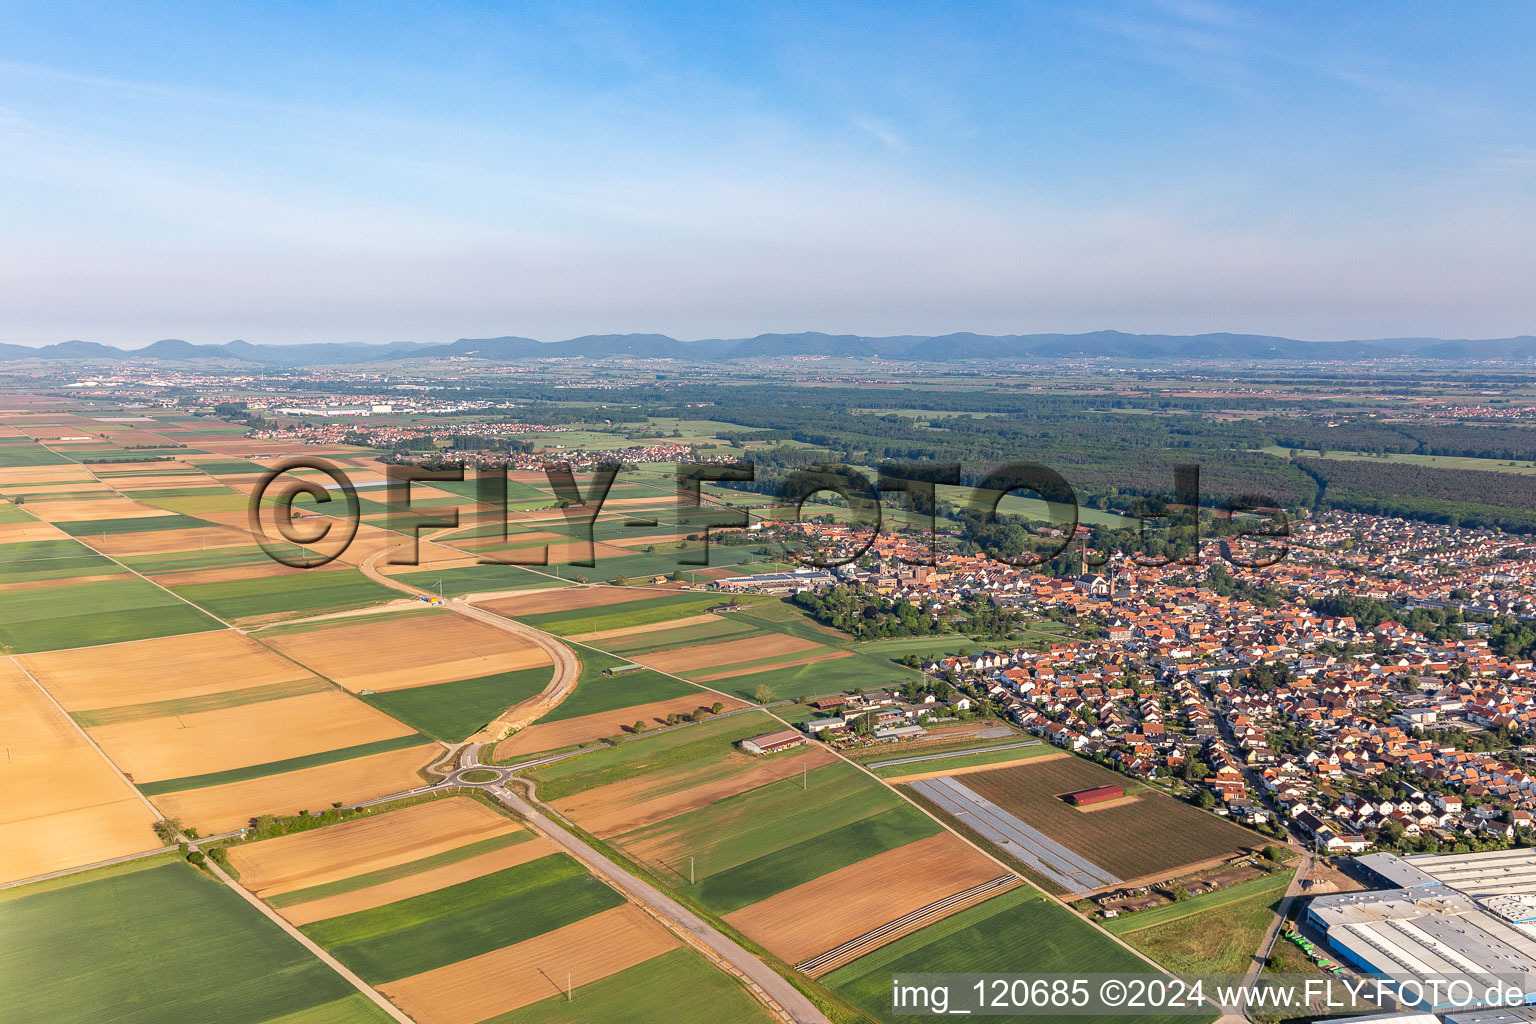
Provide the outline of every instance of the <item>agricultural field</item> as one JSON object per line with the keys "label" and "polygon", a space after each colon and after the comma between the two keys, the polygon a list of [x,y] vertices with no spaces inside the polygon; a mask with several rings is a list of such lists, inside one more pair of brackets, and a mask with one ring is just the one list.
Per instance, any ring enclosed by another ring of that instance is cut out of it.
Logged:
{"label": "agricultural field", "polygon": [[[1293,872],[1283,871],[1251,883],[1129,916],[1124,927],[1112,929],[1119,937],[1174,973],[1245,973],[1272,921]],[[1185,911],[1185,904],[1196,904]]]}
{"label": "agricultural field", "polygon": [[[945,897],[1007,874],[865,774],[816,747],[800,747],[765,757],[745,756],[733,744],[773,724],[771,718],[754,712],[633,741],[533,771],[543,799],[583,829],[598,836],[675,890],[791,964],[807,959]],[[841,907],[835,918],[816,911],[830,900]]]}
{"label": "agricultural field", "polygon": [[[1149,972],[1148,965],[1066,909],[1027,887],[1019,887],[897,940],[820,978],[822,983],[882,1024],[902,1024],[909,1021],[937,1022],[948,1018],[938,1015],[897,1015],[891,1003],[891,976],[903,973],[1071,973],[1090,965],[1094,972],[1136,974]],[[1083,1016],[1071,1018],[1086,1024],[1116,1024],[1123,1016]],[[1171,1024],[1175,1021],[1198,1022],[1214,1019],[1210,1017],[1143,1018],[1152,1024]]]}
{"label": "agricultural field", "polygon": [[[1187,867],[1222,858],[1261,845],[1260,836],[1083,759],[1072,755],[1057,758],[1041,757],[1022,765],[963,775],[963,787],[995,804],[1106,871],[1127,881],[1165,877]],[[1125,790],[1126,798],[1080,809],[1063,801],[1062,794],[1105,785],[1119,785]]]}
{"label": "agricultural field", "polygon": [[[427,738],[248,637],[227,630],[96,648],[28,656],[23,662],[121,771],[162,807],[193,791],[229,792],[228,786],[281,780],[283,776],[381,755],[409,752],[419,767],[432,758]],[[221,823],[241,824],[254,815],[293,808],[235,801],[217,817]],[[189,816],[188,822],[202,827],[207,819]],[[179,672],[165,672],[168,664],[178,665]],[[380,795],[397,790],[388,788],[366,795]]]}
{"label": "agricultural field", "polygon": [[448,743],[459,742],[474,734],[509,708],[536,696],[548,686],[552,677],[552,668],[546,666],[363,695],[361,699],[401,722],[437,740]]}
{"label": "agricultural field", "polygon": [[478,1024],[486,1020],[541,1019],[553,1012],[563,1021],[608,1021],[616,977],[641,982],[625,989],[625,1019],[661,1019],[675,1004],[676,989],[643,967],[662,957],[667,978],[690,977],[750,1020],[762,1020],[762,1012],[733,980],[717,972],[661,925],[585,870],[579,862],[490,806],[468,797],[449,797],[368,814],[338,824],[231,848],[229,858],[245,885],[422,1024]]}
{"label": "agricultural field", "polygon": [[25,672],[10,659],[0,659],[0,745],[5,746],[5,760],[0,762],[0,882],[10,882],[158,848],[162,845],[150,829],[157,817]]}
{"label": "agricultural field", "polygon": [[400,593],[369,580],[355,569],[342,568],[331,571],[309,572],[260,578],[239,578],[215,582],[182,584],[172,589],[177,595],[228,622],[244,626],[258,625],[296,617],[354,609],[401,600]]}
{"label": "agricultural field", "polygon": [[0,957],[0,989],[6,993],[5,1019],[18,1022],[99,1021],[105,1011],[118,1024],[158,1024],[166,1020],[209,1021],[231,1024],[371,1024],[390,1020],[380,1009],[232,891],[179,860],[153,859],[52,883],[0,893],[0,932],[27,940],[9,943]]}
{"label": "agricultural field", "polygon": [[387,692],[519,671],[550,665],[549,657],[541,648],[506,631],[446,609],[424,609],[327,621],[261,631],[262,642],[354,693],[370,690]]}
{"label": "agricultural field", "polygon": [[629,732],[637,721],[649,729],[665,723],[667,715],[687,715],[718,702],[723,710],[742,706],[741,702],[723,698],[690,684],[645,670],[604,675],[604,671],[627,665],[622,660],[594,651],[578,649],[583,667],[574,692],[541,719],[500,742],[493,751],[494,760],[505,763],[514,756],[584,744]]}
{"label": "agricultural field", "polygon": [[218,629],[220,623],[203,612],[146,581],[136,577],[124,576],[83,582],[65,578],[22,587],[8,586],[0,590],[0,653],[26,653],[103,645],[133,640]]}

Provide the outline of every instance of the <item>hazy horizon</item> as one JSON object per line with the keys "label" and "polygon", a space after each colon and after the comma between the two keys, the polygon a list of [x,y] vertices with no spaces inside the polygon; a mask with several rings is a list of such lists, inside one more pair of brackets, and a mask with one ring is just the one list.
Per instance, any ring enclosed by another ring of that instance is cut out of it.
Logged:
{"label": "hazy horizon", "polygon": [[1096,3],[839,6],[621,4],[333,8],[284,5],[222,9],[184,3],[13,5],[0,57],[0,342],[40,345],[76,338],[134,347],[166,336],[204,343],[499,336],[570,337],[647,326],[683,338],[743,336],[740,325],[812,324],[829,333],[946,333],[955,322],[988,334],[1133,326],[1139,332],[1190,334],[1227,329],[1306,339],[1516,336],[1536,325],[1536,72],[1525,41],[1536,34],[1536,6],[1419,7],[1410,19],[1379,5],[1247,5],[1210,0],[1106,0]]}

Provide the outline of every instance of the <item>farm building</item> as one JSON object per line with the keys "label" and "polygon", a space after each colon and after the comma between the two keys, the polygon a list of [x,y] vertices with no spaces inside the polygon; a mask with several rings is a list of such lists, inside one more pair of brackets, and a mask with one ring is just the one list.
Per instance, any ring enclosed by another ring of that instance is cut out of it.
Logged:
{"label": "farm building", "polygon": [[744,739],[740,742],[742,749],[749,753],[757,755],[775,752],[807,743],[807,737],[793,729],[785,729]]}
{"label": "farm building", "polygon": [[1106,785],[1067,794],[1065,798],[1067,802],[1079,806],[1120,798],[1124,796],[1122,787],[1115,785]]}

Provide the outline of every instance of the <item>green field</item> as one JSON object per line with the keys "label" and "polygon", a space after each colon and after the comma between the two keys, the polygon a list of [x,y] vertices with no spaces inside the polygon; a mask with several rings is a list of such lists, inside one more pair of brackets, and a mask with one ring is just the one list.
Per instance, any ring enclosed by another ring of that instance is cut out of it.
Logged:
{"label": "green field", "polygon": [[1101,925],[1108,931],[1119,934],[1160,925],[1199,914],[1237,902],[1264,895],[1276,898],[1286,890],[1295,871],[1284,870],[1156,908],[1128,913]]}
{"label": "green field", "polygon": [[518,831],[492,837],[398,865],[368,872],[344,879],[269,896],[264,899],[271,906],[280,908],[354,891],[408,877],[534,839],[534,833],[527,831]]}
{"label": "green field", "polygon": [[[1223,903],[1196,913],[1120,933],[1120,938],[1175,973],[1243,973],[1249,968],[1252,958],[1272,922],[1285,887],[1285,883],[1247,898]],[[1165,908],[1144,912],[1149,917]]]}
{"label": "green field", "polygon": [[71,460],[55,453],[40,445],[25,442],[0,444],[0,468],[69,464]]}
{"label": "green field", "polygon": [[[882,844],[902,835],[932,834],[938,827],[884,787],[846,763],[838,762],[816,768],[807,775],[762,786],[614,838],[619,847],[639,849],[659,843],[672,852],[670,861],[647,861],[662,876],[685,886],[689,875],[688,857],[692,857],[697,891],[709,894],[707,904],[729,905],[734,899],[730,885],[710,882],[713,876],[737,871],[735,885],[749,885],[762,894],[790,887],[801,874],[801,868],[787,852],[798,848],[799,854],[829,864],[859,849],[867,857],[887,847]],[[870,828],[854,827],[892,811],[900,812]],[[846,838],[836,838],[839,831],[854,828]]]}
{"label": "green field", "polygon": [[[692,896],[718,914],[726,914],[883,852],[938,833],[942,827],[932,819],[904,803],[872,816],[866,817],[701,879]],[[781,782],[772,787],[793,792],[794,782]],[[800,794],[803,799],[809,789]]]}
{"label": "green field", "polygon": [[565,700],[539,721],[552,722],[632,706],[697,694],[703,704],[712,703],[715,698],[706,691],[687,683],[650,670],[643,670],[612,676],[602,675],[604,669],[626,664],[620,659],[581,647],[577,652],[582,662],[582,671],[575,689]]}
{"label": "green field", "polygon": [[140,791],[149,796],[228,784],[397,750],[426,743],[428,738],[418,733],[405,736],[382,740],[271,762],[206,774],[137,784]]}
{"label": "green field", "polygon": [[475,565],[455,568],[404,573],[391,577],[407,584],[434,593],[439,591],[438,582],[442,582],[442,595],[450,597],[470,594],[525,589],[538,589],[569,585],[566,581],[553,579],[521,567],[509,565]]}
{"label": "green field", "polygon": [[63,522],[54,524],[62,531],[72,536],[95,536],[155,532],[199,528],[212,525],[207,521],[177,514],[168,514],[115,519]]}
{"label": "green field", "polygon": [[83,583],[57,583],[50,586],[0,592],[0,652],[27,653],[96,645],[218,629],[220,623],[147,581],[132,577]]}
{"label": "green field", "polygon": [[847,690],[897,686],[918,676],[913,671],[886,661],[857,655],[784,668],[769,668],[763,671],[712,681],[709,686],[752,700],[759,686],[767,686],[774,700],[795,699]]}
{"label": "green field", "polygon": [[[1066,909],[1024,886],[968,909],[881,948],[821,978],[822,983],[883,1024],[952,1019],[939,1015],[898,1015],[892,1007],[891,980],[895,973],[983,973],[1046,974],[1090,970],[1097,973],[1150,974],[1152,968]],[[1196,1023],[1215,1019],[1211,1016],[1137,1017],[1149,1024]],[[1108,1016],[1074,1016],[1069,1019],[1084,1024],[1122,1024],[1124,1015]]]}
{"label": "green field", "polygon": [[706,721],[699,724],[597,749],[581,756],[560,761],[525,773],[538,784],[540,799],[548,802],[592,788],[697,762],[719,759],[727,753],[731,745],[741,739],[771,730],[778,724],[765,714],[755,711]]}
{"label": "green field", "polygon": [[13,897],[0,903],[0,933],[11,938],[0,949],[0,992],[4,993],[3,1019],[20,1024],[110,1020],[116,1024],[162,1024],[168,1020],[228,1024],[370,1024],[390,1019],[231,890],[181,862],[158,862],[142,868]]}
{"label": "green field", "polygon": [[399,592],[370,581],[355,569],[347,568],[253,579],[191,584],[175,588],[176,593],[226,620],[233,620],[347,610],[403,598]]}
{"label": "green field", "polygon": [[0,545],[0,584],[10,584],[93,575],[119,574],[122,568],[77,541],[65,539],[49,539]]}
{"label": "green field", "polygon": [[765,1024],[776,1019],[729,976],[712,966],[692,950],[676,949],[595,982],[575,984],[573,1000],[558,992],[543,1000],[488,1020],[482,1024],[709,1024]]}
{"label": "green field", "polygon": [[361,699],[432,738],[447,742],[459,742],[477,731],[503,711],[541,692],[552,678],[552,668],[545,666],[438,684],[363,695]]}
{"label": "green field", "polygon": [[587,873],[578,861],[562,853],[391,904],[307,925],[301,930],[371,984],[380,984],[441,967],[557,929],[623,903],[622,896]]}

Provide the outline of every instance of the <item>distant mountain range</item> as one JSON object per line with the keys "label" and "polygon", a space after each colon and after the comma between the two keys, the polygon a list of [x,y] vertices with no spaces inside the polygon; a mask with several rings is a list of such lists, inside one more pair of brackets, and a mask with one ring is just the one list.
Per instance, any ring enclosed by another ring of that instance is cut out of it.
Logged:
{"label": "distant mountain range", "polygon": [[1123,361],[1356,361],[1406,358],[1442,360],[1536,360],[1536,336],[1489,339],[1398,338],[1316,343],[1274,336],[1221,333],[1193,335],[1131,334],[1113,330],[1076,334],[982,335],[964,332],[938,336],[874,337],[818,333],[765,334],[750,338],[682,341],[660,334],[591,335],[550,343],[517,336],[459,340],[447,345],[417,342],[257,345],[238,340],[220,345],[197,345],[179,340],[160,340],[142,349],[126,350],[90,342],[72,341],[36,348],[0,343],[0,362],[35,360],[210,362],[280,366],[349,365],[376,362],[457,359],[515,362],[550,359],[614,360],[670,360],[689,364],[768,361],[813,357],[864,362],[955,363],[1012,363],[1101,358]]}

